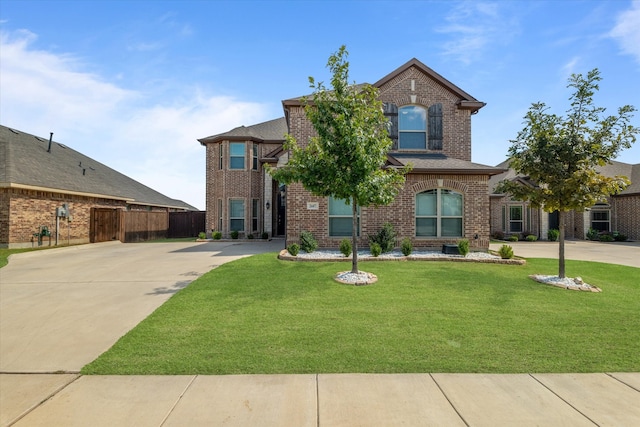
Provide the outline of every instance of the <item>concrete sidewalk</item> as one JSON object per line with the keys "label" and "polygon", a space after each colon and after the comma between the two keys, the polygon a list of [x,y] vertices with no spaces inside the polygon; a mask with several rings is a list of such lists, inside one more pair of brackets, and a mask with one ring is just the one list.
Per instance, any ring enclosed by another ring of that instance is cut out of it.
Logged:
{"label": "concrete sidewalk", "polygon": [[203,426],[323,426],[492,426],[640,426],[640,373],[613,373],[606,374],[359,374],[208,376],[96,376],[56,375],[3,375],[1,394],[12,393],[1,411],[0,426],[134,426],[138,427]]}
{"label": "concrete sidewalk", "polygon": [[[341,374],[210,376],[81,376],[76,373],[173,294],[203,273],[225,262],[256,253],[281,250],[283,241],[240,243],[101,244],[50,250],[17,255],[0,272],[0,426],[308,426],[392,426],[399,425],[472,426],[585,425],[640,426],[640,373],[582,374]],[[640,267],[640,246],[583,242],[567,243],[567,258],[619,263]],[[557,258],[557,242],[523,242],[513,244],[517,256]]]}

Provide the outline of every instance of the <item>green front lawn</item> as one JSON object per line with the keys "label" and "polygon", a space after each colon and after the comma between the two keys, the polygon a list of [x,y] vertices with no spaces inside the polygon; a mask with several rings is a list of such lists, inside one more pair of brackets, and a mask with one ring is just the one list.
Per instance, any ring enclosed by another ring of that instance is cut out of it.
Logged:
{"label": "green front lawn", "polygon": [[206,274],[173,297],[121,339],[106,353],[83,369],[83,374],[204,374],[475,372],[517,373],[522,372],[581,372],[640,371],[640,268],[567,260],[567,276],[581,276],[586,282],[603,288],[603,293],[570,291],[537,283],[528,278],[529,274],[557,274],[557,260],[530,259],[525,266],[444,262],[361,262],[360,269],[378,274],[379,280],[375,285],[357,287],[339,284],[332,280],[334,273],[350,269],[350,263],[308,263],[279,261],[273,253],[246,258],[222,266]]}

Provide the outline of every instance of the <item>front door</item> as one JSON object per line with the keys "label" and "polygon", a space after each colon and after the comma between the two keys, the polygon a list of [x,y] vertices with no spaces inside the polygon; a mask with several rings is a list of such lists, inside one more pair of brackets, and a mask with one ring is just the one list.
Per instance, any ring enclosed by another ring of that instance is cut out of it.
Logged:
{"label": "front door", "polygon": [[558,230],[559,228],[559,213],[557,210],[549,214],[549,218],[548,216],[549,222],[549,230],[554,229]]}
{"label": "front door", "polygon": [[284,236],[286,232],[286,186],[282,184],[278,187],[276,206],[277,210],[276,215],[276,236]]}

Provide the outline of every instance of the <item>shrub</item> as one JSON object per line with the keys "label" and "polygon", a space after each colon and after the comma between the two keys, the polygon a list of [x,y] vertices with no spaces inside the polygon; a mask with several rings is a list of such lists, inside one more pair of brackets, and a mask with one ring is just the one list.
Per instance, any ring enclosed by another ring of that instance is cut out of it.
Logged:
{"label": "shrub", "polygon": [[504,240],[505,235],[504,234],[502,231],[494,231],[492,235],[493,238],[497,240]]}
{"label": "shrub", "polygon": [[557,241],[560,233],[558,229],[549,229],[547,233],[547,237],[549,241]]}
{"label": "shrub", "polygon": [[604,233],[599,235],[599,241],[604,242],[612,242],[614,241],[614,237],[610,234],[608,233]]}
{"label": "shrub", "polygon": [[511,235],[506,239],[509,241],[513,242],[517,242],[519,239],[518,235]]}
{"label": "shrub", "polygon": [[247,237],[249,239],[254,239],[254,235],[252,234],[248,234]]}
{"label": "shrub", "polygon": [[625,241],[627,240],[627,236],[623,234],[616,232],[614,232],[613,236],[615,241]]}
{"label": "shrub", "polygon": [[292,243],[287,247],[287,251],[293,256],[297,256],[299,252],[301,246],[296,243]]}
{"label": "shrub", "polygon": [[352,245],[350,239],[344,238],[340,243],[339,247],[340,251],[345,257],[349,257],[351,255],[352,251]]}
{"label": "shrub", "polygon": [[599,240],[599,236],[598,231],[592,228],[589,228],[588,232],[587,230],[586,238],[589,240],[593,241],[597,241]]}
{"label": "shrub", "polygon": [[231,231],[230,235],[232,239],[238,239],[239,237],[239,232],[236,230],[232,231]]}
{"label": "shrub", "polygon": [[300,236],[300,248],[304,250],[305,252],[310,253],[314,252],[318,247],[318,242],[311,233],[307,231],[303,231]]}
{"label": "shrub", "polygon": [[409,256],[412,252],[413,248],[412,243],[410,238],[403,238],[401,246],[401,250],[404,256]]}
{"label": "shrub", "polygon": [[462,239],[457,244],[460,255],[465,256],[469,253],[469,244],[470,244],[468,239]]}
{"label": "shrub", "polygon": [[198,235],[198,239],[206,239],[206,233],[204,232],[200,232]]}
{"label": "shrub", "polygon": [[263,232],[261,236],[262,239],[264,240],[268,240],[269,236],[268,232]]}
{"label": "shrub", "polygon": [[370,244],[370,251],[372,255],[372,256],[377,257],[382,253],[382,249],[380,245],[378,243],[374,242],[373,242],[371,243]]}
{"label": "shrub", "polygon": [[382,228],[377,235],[369,235],[369,243],[376,243],[380,246],[382,253],[390,252],[394,249],[395,245],[396,233],[392,224],[390,223],[385,223]]}
{"label": "shrub", "polygon": [[212,234],[212,238],[215,240],[220,240],[222,237],[222,233],[219,231],[213,231]]}
{"label": "shrub", "polygon": [[499,250],[498,252],[501,258],[504,259],[510,259],[514,257],[513,249],[511,246],[507,245],[502,245]]}
{"label": "shrub", "polygon": [[537,236],[533,235],[534,234],[530,234],[526,236],[525,240],[531,242],[537,241],[538,240]]}

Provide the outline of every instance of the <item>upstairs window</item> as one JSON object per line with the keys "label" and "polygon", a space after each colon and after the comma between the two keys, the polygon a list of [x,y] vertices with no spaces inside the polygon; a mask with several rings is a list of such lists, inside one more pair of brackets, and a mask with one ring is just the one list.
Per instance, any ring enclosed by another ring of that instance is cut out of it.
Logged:
{"label": "upstairs window", "polygon": [[244,169],[245,165],[245,143],[230,143],[229,156],[229,169]]}
{"label": "upstairs window", "polygon": [[413,149],[422,150],[426,149],[427,112],[424,108],[417,106],[406,106],[400,108],[398,113],[399,131],[399,149]]}
{"label": "upstairs window", "polygon": [[253,144],[252,153],[252,169],[254,170],[258,170],[258,144]]}

